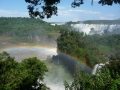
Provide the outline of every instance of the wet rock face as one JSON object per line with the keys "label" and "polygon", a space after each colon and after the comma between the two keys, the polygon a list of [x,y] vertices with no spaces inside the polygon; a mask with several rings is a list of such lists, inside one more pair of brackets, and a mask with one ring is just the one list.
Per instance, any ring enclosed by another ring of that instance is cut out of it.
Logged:
{"label": "wet rock face", "polygon": [[40,42],[40,37],[37,35],[34,36],[34,38],[31,34],[29,37],[28,35],[28,39],[33,40],[36,42]]}
{"label": "wet rock face", "polygon": [[40,38],[37,34],[35,37],[35,41],[38,42],[40,42]]}

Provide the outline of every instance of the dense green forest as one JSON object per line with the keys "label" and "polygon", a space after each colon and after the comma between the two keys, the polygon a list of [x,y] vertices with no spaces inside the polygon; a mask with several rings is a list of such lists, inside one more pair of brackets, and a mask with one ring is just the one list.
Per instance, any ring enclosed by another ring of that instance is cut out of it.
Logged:
{"label": "dense green forest", "polygon": [[[40,82],[41,81],[43,81],[45,73],[45,72],[49,71],[48,70],[45,64],[35,57],[31,58],[24,59],[23,61],[19,63],[15,61],[16,60],[12,57],[6,52],[2,52],[1,54],[0,52],[0,90],[35,90],[32,86],[36,87],[37,86],[39,85],[39,87],[35,89],[38,90],[48,90],[48,89],[45,84]],[[39,79],[39,82],[36,81]]]}
{"label": "dense green forest", "polygon": [[74,57],[78,60],[80,60],[80,62],[84,62],[92,67],[96,64],[99,63],[105,62],[108,61],[105,57],[109,58],[113,57],[115,53],[119,53],[120,47],[120,34],[109,35],[109,36],[104,34],[104,35],[95,34],[93,35],[87,35],[83,33],[78,32],[80,31],[72,30],[62,30],[60,31],[61,35],[57,38],[57,45],[58,53],[61,52],[63,52],[69,55]]}
{"label": "dense green forest", "polygon": [[104,59],[100,53],[99,49],[93,44],[90,43],[85,39],[87,35],[84,35],[84,33],[80,33],[79,31],[71,30],[64,30],[59,32],[62,34],[57,38],[57,45],[58,53],[61,52],[63,52],[75,58],[81,62],[86,64],[91,67],[92,67],[97,63],[104,62]]}
{"label": "dense green forest", "polygon": [[51,42],[55,40],[59,34],[58,31],[59,33],[59,31],[62,27],[55,25],[57,26],[53,26],[48,23],[43,21],[39,19],[23,18],[17,17],[19,18],[9,18],[1,17],[0,20],[0,35],[2,36],[4,36],[2,35],[7,36],[11,38],[10,41],[11,42],[29,42],[31,43],[40,42],[38,43],[46,41],[47,42]]}
{"label": "dense green forest", "polygon": [[[58,25],[53,26],[39,19],[21,18],[0,18],[0,35],[3,36],[8,37],[10,38],[9,42],[14,43],[37,43],[41,43],[44,41],[51,42],[55,42],[56,39],[57,47],[57,51],[58,55],[52,57],[51,63],[52,62],[56,65],[63,65],[73,76],[74,80],[72,84],[70,85],[68,84],[69,82],[64,81],[64,85],[66,90],[106,90],[104,89],[111,90],[119,90],[120,84],[120,69],[119,71],[120,65],[120,34],[109,34],[109,35],[104,32],[103,35],[96,34],[90,35],[85,34],[85,33],[74,30],[67,25],[58,26]],[[8,53],[4,52],[0,54],[0,89],[3,90],[35,90],[30,86],[36,86],[39,84],[36,82],[39,78],[42,81],[44,78],[45,72],[47,72],[48,71],[45,64],[36,58],[35,57],[26,59],[19,63],[15,61],[15,59],[11,57]],[[110,61],[108,65],[106,65],[106,67],[102,69],[102,72],[98,72],[98,74],[94,76],[90,74],[91,72],[83,66],[82,68],[79,63],[79,62],[83,63],[88,66],[92,69],[93,68],[95,64],[108,62],[106,61]],[[48,90],[47,86],[39,82],[40,86],[40,87],[35,89],[38,90]],[[108,24],[109,21],[104,22]],[[86,73],[82,71],[86,71],[88,73]],[[119,24],[119,19],[118,22]],[[59,59],[59,64],[58,62]]]}

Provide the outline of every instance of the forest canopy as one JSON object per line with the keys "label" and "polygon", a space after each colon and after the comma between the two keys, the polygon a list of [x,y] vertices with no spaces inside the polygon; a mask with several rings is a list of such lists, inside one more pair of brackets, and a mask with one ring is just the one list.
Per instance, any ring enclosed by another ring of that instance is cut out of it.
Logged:
{"label": "forest canopy", "polygon": [[[44,89],[48,87],[42,83],[40,83],[40,81],[43,81],[45,73],[45,72],[49,71],[48,70],[45,64],[35,57],[31,58],[24,59],[22,62],[16,62],[14,58],[10,56],[7,52],[4,52],[0,53],[0,69],[1,67],[0,72],[0,90],[44,90]],[[33,88],[32,86],[36,87],[37,86],[39,85],[40,86],[36,89]],[[39,82],[38,83],[37,81],[39,78]]]}
{"label": "forest canopy", "polygon": [[[72,90],[77,88],[79,90],[79,89],[86,90],[106,90],[104,89],[111,90],[119,90],[120,84],[120,69],[119,71],[120,65],[120,34],[109,34],[112,32],[105,32],[101,35],[98,34],[88,35],[82,32],[77,31],[70,28],[69,24],[71,24],[71,22],[61,26],[56,25],[54,26],[50,25],[50,24],[38,19],[22,18],[0,18],[0,36],[4,35],[7,37],[12,37],[15,41],[16,42],[26,42],[29,38],[27,37],[32,36],[34,38],[35,35],[41,36],[42,34],[46,35],[49,39],[53,37],[53,36],[57,34],[58,36],[56,40],[57,44],[57,50],[59,58],[59,62],[63,62],[61,63],[68,68],[68,70],[74,71],[71,73],[75,75],[74,80],[70,86],[66,81],[64,83],[65,89],[69,89]],[[45,64],[35,57],[31,58],[24,59],[23,61],[19,63],[15,61],[15,59],[5,52],[1,53],[0,54],[0,89],[3,90],[32,90],[33,88],[29,86],[35,86],[39,84],[35,81],[37,81],[39,77],[41,82],[44,78],[45,72],[47,72],[47,68],[46,68]],[[101,63],[105,62],[107,57],[111,61],[109,65],[106,65],[108,69],[102,70],[104,71],[95,76],[84,72],[80,71],[80,68],[76,68],[77,66],[74,61],[70,58],[66,56],[62,57],[63,54],[59,53],[61,52],[74,58],[79,62],[83,62],[88,65],[92,68],[97,63]],[[87,21],[83,23],[92,23],[96,22],[100,23],[103,21]],[[42,87],[43,85],[43,90],[45,90],[48,88],[43,84],[41,83]],[[108,21],[103,22],[108,24]],[[42,90],[39,87],[38,90]],[[20,37],[22,37],[23,38],[21,40]],[[118,21],[117,21],[118,24],[120,22]],[[116,23],[116,21],[112,22]],[[37,25],[34,27],[32,26]],[[51,61],[54,62],[54,60]],[[56,57],[58,56],[53,56]]]}

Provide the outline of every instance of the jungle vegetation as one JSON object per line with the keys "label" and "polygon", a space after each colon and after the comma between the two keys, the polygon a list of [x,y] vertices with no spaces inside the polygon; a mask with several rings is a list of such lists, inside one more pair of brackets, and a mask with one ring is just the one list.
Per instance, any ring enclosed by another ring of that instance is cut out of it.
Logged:
{"label": "jungle vegetation", "polygon": [[0,90],[49,90],[49,87],[48,89],[44,83],[42,83],[42,82],[44,78],[45,72],[49,71],[48,70],[45,64],[35,57],[31,58],[24,59],[23,61],[18,63],[19,62],[16,62],[14,58],[10,56],[7,52],[4,52],[0,53]]}
{"label": "jungle vegetation", "polygon": [[[62,60],[63,64],[65,63],[65,65],[70,71],[73,70],[72,74],[74,74],[74,80],[72,84],[68,84],[69,82],[64,81],[65,89],[66,90],[106,90],[104,89],[111,90],[119,90],[120,84],[120,69],[119,71],[120,65],[120,34],[117,34],[109,35],[105,33],[102,34],[104,35],[93,34],[95,35],[87,35],[78,31],[72,30],[64,30],[59,32],[62,34],[57,38],[57,43],[58,57],[63,59],[59,59]],[[109,61],[109,64],[106,64],[106,66],[102,68],[101,69],[99,73],[98,71],[96,75],[93,75],[86,73],[78,66],[77,62],[73,62],[71,57],[71,61],[67,56],[67,58],[59,53],[60,52],[64,53],[63,52],[72,56],[73,57],[74,57],[81,62],[86,62],[86,64],[89,64],[92,68],[95,64],[104,63],[108,61]],[[106,58],[107,56],[107,60]]]}
{"label": "jungle vegetation", "polygon": [[0,20],[0,36],[6,36],[11,38],[10,41],[11,42],[15,42],[15,43],[19,42],[24,43],[24,42],[29,43],[37,43],[35,42],[41,43],[45,41],[47,42],[51,42],[55,40],[59,34],[59,30],[63,27],[61,27],[57,25],[54,26],[50,25],[50,23],[45,22],[39,19],[24,18],[18,17],[14,18],[8,17],[9,18],[3,17],[1,17]]}
{"label": "jungle vegetation", "polygon": [[[32,36],[32,38],[36,35],[40,36],[43,35],[51,35],[51,38],[52,37],[56,36],[57,48],[58,55],[61,63],[62,64],[69,70],[72,71],[72,72],[74,79],[73,83],[69,86],[68,82],[64,81],[65,89],[68,90],[75,90],[73,89],[80,90],[106,90],[104,89],[111,90],[119,90],[120,84],[120,69],[119,71],[120,65],[120,34],[109,34],[105,32],[101,35],[96,34],[90,35],[85,34],[85,33],[74,30],[72,28],[68,29],[67,26],[51,26],[50,24],[38,19],[22,18],[0,18],[0,35],[5,35],[11,37],[11,42],[30,42],[34,39],[30,41],[28,39],[29,36]],[[21,62],[16,62],[15,59],[5,52],[0,53],[0,89],[3,90],[33,90],[32,86],[39,86],[36,90],[45,90],[50,89],[42,83],[37,83],[38,78],[41,82],[44,78],[43,77],[47,71],[47,69],[44,63],[37,59],[36,57],[25,59]],[[64,53],[73,57],[79,62],[83,62],[90,66],[92,69],[95,64],[99,63],[103,63],[107,61],[105,57],[109,58],[110,62],[106,67],[106,68],[101,71],[103,72],[98,72],[98,75],[93,75],[83,72],[84,70],[85,69],[81,70],[81,69],[76,62],[69,62],[73,59],[63,56],[60,52]],[[22,37],[23,39],[20,38]]]}

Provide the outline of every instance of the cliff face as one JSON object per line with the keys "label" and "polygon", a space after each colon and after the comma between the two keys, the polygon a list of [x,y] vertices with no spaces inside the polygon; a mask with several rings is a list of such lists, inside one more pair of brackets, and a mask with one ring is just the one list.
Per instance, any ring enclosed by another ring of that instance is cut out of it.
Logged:
{"label": "cliff face", "polygon": [[87,34],[96,34],[94,33],[99,34],[103,34],[105,31],[106,30],[110,32],[113,32],[113,34],[117,34],[120,33],[120,24],[71,24],[72,27],[80,31],[82,31],[86,33]]}
{"label": "cliff face", "polygon": [[35,41],[38,42],[40,42],[40,38],[37,34],[35,37]]}
{"label": "cliff face", "polygon": [[28,39],[33,40],[35,42],[40,42],[40,37],[37,35],[34,36],[34,38],[31,34],[29,37],[28,35]]}

